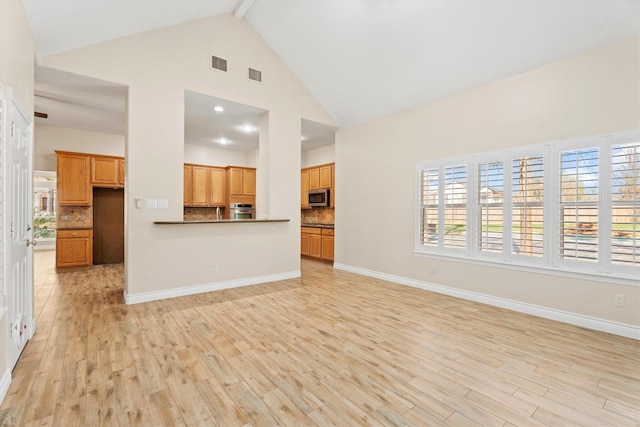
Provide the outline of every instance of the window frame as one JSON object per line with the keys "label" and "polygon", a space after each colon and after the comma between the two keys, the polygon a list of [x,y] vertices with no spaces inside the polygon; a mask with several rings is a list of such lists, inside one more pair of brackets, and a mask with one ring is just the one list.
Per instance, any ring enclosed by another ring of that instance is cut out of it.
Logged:
{"label": "window frame", "polygon": [[[624,265],[612,261],[613,171],[612,151],[614,146],[640,142],[640,129],[599,136],[580,138],[550,143],[421,162],[415,164],[416,183],[414,249],[414,255],[460,260],[465,262],[505,267],[528,271],[587,279],[604,279],[618,283],[639,285],[640,265]],[[597,261],[590,261],[562,258],[560,251],[562,235],[560,224],[561,172],[562,152],[593,148],[598,148],[598,200],[593,202],[597,205]],[[512,250],[514,195],[513,161],[520,157],[542,156],[543,166],[543,206],[542,255],[523,255]],[[481,208],[478,196],[479,189],[479,164],[502,162],[503,184],[502,216],[503,220],[502,237],[502,251],[481,250],[479,237]],[[465,250],[443,247],[443,204],[439,202],[444,199],[444,169],[462,164],[466,165],[466,246]],[[422,219],[422,171],[438,169],[438,225],[436,229],[437,245],[423,243],[421,233],[425,231],[420,227]],[[623,203],[640,205],[639,201]]]}

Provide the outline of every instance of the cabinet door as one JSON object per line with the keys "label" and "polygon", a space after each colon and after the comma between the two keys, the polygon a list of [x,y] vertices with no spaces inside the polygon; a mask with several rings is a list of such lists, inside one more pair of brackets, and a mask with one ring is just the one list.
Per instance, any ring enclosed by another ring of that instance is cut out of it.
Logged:
{"label": "cabinet door", "polygon": [[124,186],[125,182],[125,163],[124,159],[119,159],[118,162],[118,171],[119,175],[118,182],[119,186]]}
{"label": "cabinet door", "polygon": [[243,172],[243,195],[255,196],[256,192],[256,173],[255,169],[245,169]]}
{"label": "cabinet door", "polygon": [[320,187],[320,172],[319,168],[312,168],[308,170],[309,172],[309,189],[313,190],[315,189],[319,189]]}
{"label": "cabinet door", "polygon": [[302,233],[301,236],[301,255],[306,255],[307,257],[310,253],[310,237],[308,234]]}
{"label": "cabinet door", "polygon": [[322,256],[322,252],[321,248],[322,244],[322,237],[319,235],[310,235],[310,243],[309,256],[316,257],[320,258]]}
{"label": "cabinet door", "polygon": [[63,206],[65,205],[88,206],[92,204],[92,190],[90,172],[91,166],[90,157],[82,154],[58,153],[57,158],[57,188],[58,204]]}
{"label": "cabinet door", "polygon": [[225,206],[225,173],[224,169],[218,168],[210,168],[211,197],[210,202],[211,206]]}
{"label": "cabinet door", "polygon": [[335,180],[335,165],[331,165],[332,179],[332,184],[330,194],[330,203],[331,207],[335,207],[335,187],[336,189]]}
{"label": "cabinet door", "polygon": [[240,196],[244,194],[243,175],[243,170],[238,168],[229,168],[228,171],[228,181],[229,195]]}
{"label": "cabinet door", "polygon": [[58,230],[56,241],[56,267],[87,266],[92,264],[92,234],[91,230]]}
{"label": "cabinet door", "polygon": [[184,165],[183,184],[183,202],[184,206],[191,206],[192,180],[192,167],[188,165]]}
{"label": "cabinet door", "polygon": [[309,172],[308,170],[304,170],[302,171],[301,172],[301,194],[300,192],[301,200],[301,208],[308,208],[308,202],[309,180]]}
{"label": "cabinet door", "polygon": [[210,188],[209,184],[210,176],[210,168],[203,166],[192,166],[192,187],[191,206],[209,206],[209,196]]}
{"label": "cabinet door", "polygon": [[321,243],[322,257],[323,259],[332,260],[333,262],[334,256],[334,237],[332,236],[322,236],[322,245]]}
{"label": "cabinet door", "polygon": [[332,169],[331,165],[327,165],[319,168],[319,177],[320,181],[319,186],[324,189],[327,188],[331,188],[332,184]]}
{"label": "cabinet door", "polygon": [[91,157],[91,184],[98,186],[117,186],[119,179],[119,172],[118,168],[119,164],[119,159],[115,158],[96,156]]}

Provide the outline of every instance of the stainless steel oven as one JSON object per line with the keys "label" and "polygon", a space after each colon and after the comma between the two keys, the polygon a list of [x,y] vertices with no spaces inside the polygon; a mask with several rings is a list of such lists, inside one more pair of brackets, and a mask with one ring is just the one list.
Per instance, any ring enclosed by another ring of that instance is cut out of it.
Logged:
{"label": "stainless steel oven", "polygon": [[255,219],[255,208],[253,204],[243,203],[231,203],[230,206],[230,214],[229,218],[233,220]]}

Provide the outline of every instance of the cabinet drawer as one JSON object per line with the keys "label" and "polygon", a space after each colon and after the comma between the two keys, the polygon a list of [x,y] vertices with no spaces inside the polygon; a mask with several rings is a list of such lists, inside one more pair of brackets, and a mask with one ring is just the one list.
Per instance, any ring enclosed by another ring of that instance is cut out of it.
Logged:
{"label": "cabinet drawer", "polygon": [[90,229],[75,229],[71,230],[57,230],[57,237],[62,239],[67,238],[75,238],[88,237],[92,237],[92,230]]}
{"label": "cabinet drawer", "polygon": [[302,233],[311,234],[318,234],[318,235],[322,233],[322,229],[321,228],[311,227],[301,227],[301,231]]}
{"label": "cabinet drawer", "polygon": [[323,228],[321,233],[322,235],[333,236],[334,234],[334,229],[329,229]]}

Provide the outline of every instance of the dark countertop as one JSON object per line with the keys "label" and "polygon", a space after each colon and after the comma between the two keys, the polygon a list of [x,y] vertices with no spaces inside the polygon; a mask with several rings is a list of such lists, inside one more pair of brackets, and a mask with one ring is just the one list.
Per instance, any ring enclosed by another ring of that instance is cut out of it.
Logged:
{"label": "dark countertop", "polygon": [[332,229],[334,228],[334,224],[330,224],[312,223],[302,223],[301,226],[302,227],[322,228],[327,228]]}
{"label": "dark countertop", "polygon": [[154,224],[166,225],[167,224],[200,224],[233,223],[257,223],[280,222],[289,222],[289,219],[250,219],[234,220],[230,219],[212,220],[206,220],[202,220],[170,221],[154,221]]}

